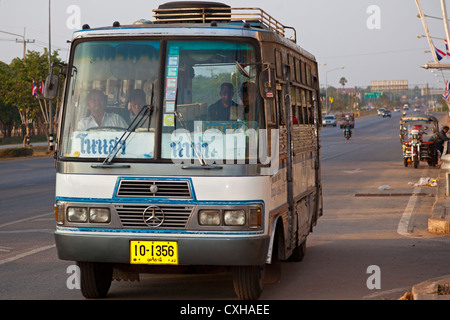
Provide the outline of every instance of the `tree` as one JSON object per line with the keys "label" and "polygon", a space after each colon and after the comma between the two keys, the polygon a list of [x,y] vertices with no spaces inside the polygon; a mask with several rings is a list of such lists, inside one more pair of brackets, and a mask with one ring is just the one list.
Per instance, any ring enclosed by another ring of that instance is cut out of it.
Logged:
{"label": "tree", "polygon": [[344,89],[346,82],[347,84],[347,81],[345,77],[341,77],[339,81],[339,82],[342,86]]}
{"label": "tree", "polygon": [[[13,126],[19,124],[20,120],[18,112],[16,108],[10,104],[6,103],[5,98],[5,94],[0,95],[0,120],[1,128],[2,132],[5,137],[11,137],[11,134]],[[10,76],[10,69],[8,65],[0,61],[0,92],[7,93],[7,88],[2,85]]]}
{"label": "tree", "polygon": [[[45,79],[49,69],[47,49],[42,54],[35,51],[28,51],[25,59],[15,58],[11,63],[7,71],[7,77],[0,77],[0,86],[5,94],[4,97],[4,102],[17,108],[19,113],[21,122],[26,131],[23,142],[25,146],[26,140],[26,136],[30,136],[30,126],[34,121],[38,123],[43,123],[47,126],[45,131],[48,137],[48,125],[54,125],[54,118],[49,121],[45,118],[47,113],[45,101],[41,101],[40,96],[37,98],[31,94],[33,79],[39,87],[41,79]],[[57,52],[55,51],[52,56],[52,61],[59,61]]]}

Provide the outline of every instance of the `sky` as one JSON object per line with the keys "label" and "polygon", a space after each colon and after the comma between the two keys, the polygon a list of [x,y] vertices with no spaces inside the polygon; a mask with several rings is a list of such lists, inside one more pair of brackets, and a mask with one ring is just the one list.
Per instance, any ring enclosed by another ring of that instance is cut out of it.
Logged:
{"label": "sky", "polygon": [[[368,87],[373,80],[408,80],[409,86],[444,88],[445,82],[450,76],[450,71],[446,72],[426,70],[420,67],[433,59],[427,40],[416,36],[425,34],[421,20],[417,17],[418,9],[414,0],[245,0],[215,0],[236,7],[257,7],[262,9],[285,25],[296,28],[297,34],[297,43],[315,56],[319,64],[319,80],[322,86],[328,85],[340,88],[339,79],[344,76],[347,80],[346,87]],[[0,60],[9,64],[14,58],[23,56],[23,44],[15,40],[22,41],[24,33],[25,39],[35,41],[26,45],[26,49],[41,52],[49,45],[49,2],[51,15],[51,49],[59,51],[60,58],[67,60],[70,40],[75,29],[86,23],[93,27],[110,26],[115,20],[124,25],[143,18],[153,20],[153,9],[168,1],[138,0],[0,0]],[[445,52],[445,31],[443,21],[435,18],[427,18],[428,27],[436,47]],[[425,14],[434,17],[442,17],[441,0],[419,0]],[[450,63],[450,57],[445,57],[440,63]],[[20,38],[10,33],[22,36]]]}

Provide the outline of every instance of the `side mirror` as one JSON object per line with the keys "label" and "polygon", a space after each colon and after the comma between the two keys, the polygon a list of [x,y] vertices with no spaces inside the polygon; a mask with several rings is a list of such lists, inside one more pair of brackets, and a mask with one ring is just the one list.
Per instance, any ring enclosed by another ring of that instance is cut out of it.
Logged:
{"label": "side mirror", "polygon": [[53,74],[49,74],[51,75],[48,75],[45,82],[44,91],[44,98],[47,100],[51,100],[55,99],[58,93],[59,89],[59,84],[60,80],[58,75]]}
{"label": "side mirror", "polygon": [[260,74],[259,80],[259,84],[261,96],[265,99],[271,99],[275,98],[276,92],[276,87],[274,79],[274,74],[273,70],[269,67],[266,67]]}
{"label": "side mirror", "polygon": [[250,77],[249,73],[245,69],[245,67],[237,61],[235,61],[236,68],[238,69],[238,70],[244,77],[249,78],[250,78]]}

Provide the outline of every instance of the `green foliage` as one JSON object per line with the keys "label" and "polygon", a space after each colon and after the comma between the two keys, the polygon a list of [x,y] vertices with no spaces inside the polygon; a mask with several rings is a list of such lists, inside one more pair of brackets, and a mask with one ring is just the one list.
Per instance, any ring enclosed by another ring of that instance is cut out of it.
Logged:
{"label": "green foliage", "polygon": [[[39,87],[42,78],[44,81],[49,72],[48,53],[46,49],[44,52],[28,51],[26,55],[25,59],[15,58],[9,65],[0,62],[0,92],[2,93],[0,97],[0,111],[2,114],[0,121],[3,124],[12,122],[18,122],[18,118],[24,124],[34,120],[38,123],[43,123],[43,116],[39,100],[31,94],[33,79]],[[59,62],[58,54],[56,50],[52,56],[52,62]],[[15,107],[18,113],[10,110]]]}

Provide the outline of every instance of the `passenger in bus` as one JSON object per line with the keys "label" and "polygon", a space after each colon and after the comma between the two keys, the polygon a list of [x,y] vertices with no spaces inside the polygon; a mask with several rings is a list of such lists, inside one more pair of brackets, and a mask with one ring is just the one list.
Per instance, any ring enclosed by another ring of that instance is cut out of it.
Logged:
{"label": "passenger in bus", "polygon": [[[139,113],[146,104],[146,95],[144,91],[140,89],[133,89],[130,93],[130,107],[132,112],[130,124],[131,123],[136,120],[135,125],[137,125],[141,119],[136,119]],[[149,127],[148,117],[147,115],[147,119],[143,120],[139,125],[140,128],[147,128],[154,127],[154,121],[153,118],[151,122],[152,126]],[[141,115],[138,117],[142,117],[142,113]]]}
{"label": "passenger in bus", "polygon": [[133,120],[139,113],[144,105],[146,105],[146,96],[143,90],[137,89],[132,89],[130,93],[130,106],[132,113],[131,120]]}
{"label": "passenger in bus", "polygon": [[87,130],[94,127],[114,127],[127,128],[128,126],[125,120],[119,115],[114,113],[110,113],[106,112],[107,97],[102,91],[94,89],[95,90],[91,90],[87,97],[87,105],[90,112],[89,116],[83,118],[79,121],[77,129],[81,131]]}
{"label": "passenger in bus", "polygon": [[[257,111],[256,100],[257,102],[256,95],[256,88],[257,90],[255,83],[251,82],[244,82],[241,86],[239,93],[244,108],[243,113],[244,111],[244,120],[252,120],[248,117],[250,117],[250,109],[252,109],[252,111],[256,113]],[[256,114],[253,116],[256,117]]]}
{"label": "passenger in bus", "polygon": [[221,121],[240,120],[244,120],[243,108],[236,103],[232,100],[234,95],[234,86],[230,83],[222,83],[220,93],[221,99],[216,102],[209,107],[208,112],[208,121]]}

